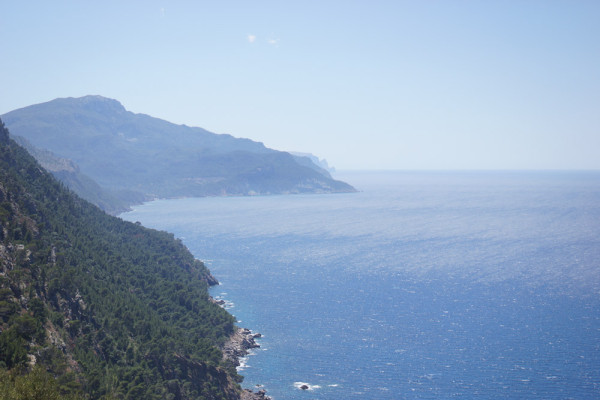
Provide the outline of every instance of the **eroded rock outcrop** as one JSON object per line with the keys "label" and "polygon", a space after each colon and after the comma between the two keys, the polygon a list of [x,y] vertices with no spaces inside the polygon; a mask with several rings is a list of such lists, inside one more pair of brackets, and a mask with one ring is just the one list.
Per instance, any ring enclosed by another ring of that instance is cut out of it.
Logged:
{"label": "eroded rock outcrop", "polygon": [[[250,330],[246,328],[238,328],[230,338],[222,347],[223,357],[237,367],[240,366],[240,358],[248,355],[250,350],[254,348],[258,348],[261,346],[254,340],[263,336],[259,333],[254,333]],[[249,389],[244,389],[241,394],[241,400],[268,400],[271,398],[266,395],[266,391],[262,389],[255,392]]]}

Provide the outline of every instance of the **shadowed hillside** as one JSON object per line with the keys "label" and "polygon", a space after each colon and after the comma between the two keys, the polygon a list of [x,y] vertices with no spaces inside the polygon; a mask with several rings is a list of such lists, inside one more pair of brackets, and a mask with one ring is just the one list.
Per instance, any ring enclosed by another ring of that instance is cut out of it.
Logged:
{"label": "shadowed hillside", "polygon": [[202,262],[195,260],[183,245],[170,234],[153,230],[107,215],[98,208],[74,195],[48,173],[22,148],[9,138],[8,132],[0,122],[0,389],[8,389],[44,387],[48,396],[26,398],[55,398],[69,395],[96,399],[236,399],[240,397],[239,378],[232,362],[224,360],[220,348],[234,331],[234,318],[210,300],[207,287],[216,282]]}

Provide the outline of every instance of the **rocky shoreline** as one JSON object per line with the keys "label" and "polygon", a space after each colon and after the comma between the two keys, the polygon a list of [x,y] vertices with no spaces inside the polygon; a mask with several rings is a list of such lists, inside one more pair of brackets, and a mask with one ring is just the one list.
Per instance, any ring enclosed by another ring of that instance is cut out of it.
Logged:
{"label": "rocky shoreline", "polygon": [[235,366],[240,366],[239,359],[249,354],[249,350],[260,347],[261,346],[254,340],[263,336],[259,333],[252,333],[248,328],[238,328],[230,337],[228,341],[224,344],[222,349],[224,358],[233,362]]}
{"label": "rocky shoreline", "polygon": [[[233,363],[236,367],[240,366],[240,358],[248,355],[250,350],[254,348],[258,348],[261,346],[254,340],[263,336],[259,333],[254,333],[246,328],[237,328],[228,341],[224,344],[222,349],[224,359],[228,360]],[[266,395],[266,391],[262,389],[255,392],[249,389],[243,389],[241,396],[241,400],[270,400],[271,398]]]}

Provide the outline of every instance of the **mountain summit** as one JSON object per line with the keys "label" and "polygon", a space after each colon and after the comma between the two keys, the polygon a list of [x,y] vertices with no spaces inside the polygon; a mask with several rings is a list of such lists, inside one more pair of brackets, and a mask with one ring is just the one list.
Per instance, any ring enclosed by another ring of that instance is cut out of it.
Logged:
{"label": "mountain summit", "polygon": [[345,183],[332,179],[329,173],[308,159],[301,159],[288,153],[269,149],[261,143],[224,134],[216,134],[200,128],[175,124],[143,114],[137,114],[126,110],[118,101],[100,96],[87,96],[79,98],[62,98],[12,111],[1,117],[13,135],[23,137],[37,148],[50,151],[59,157],[71,160],[79,166],[81,172],[112,192],[132,191],[150,198],[163,197],[272,194],[353,192],[354,188]]}

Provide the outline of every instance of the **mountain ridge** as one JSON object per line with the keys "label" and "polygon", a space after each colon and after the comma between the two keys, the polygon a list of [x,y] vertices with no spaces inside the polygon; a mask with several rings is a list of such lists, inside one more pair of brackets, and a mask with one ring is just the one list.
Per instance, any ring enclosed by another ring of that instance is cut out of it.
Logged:
{"label": "mountain ridge", "polygon": [[306,158],[300,159],[288,153],[266,148],[263,143],[237,138],[227,134],[216,134],[201,128],[178,125],[144,114],[132,113],[116,100],[95,95],[76,98],[61,98],[12,111],[1,116],[12,135],[23,137],[38,149],[48,150],[59,157],[73,161],[85,175],[97,182],[103,188],[112,191],[130,190],[151,198],[191,197],[208,196],[353,192],[354,188],[346,183],[332,179],[329,173]]}

